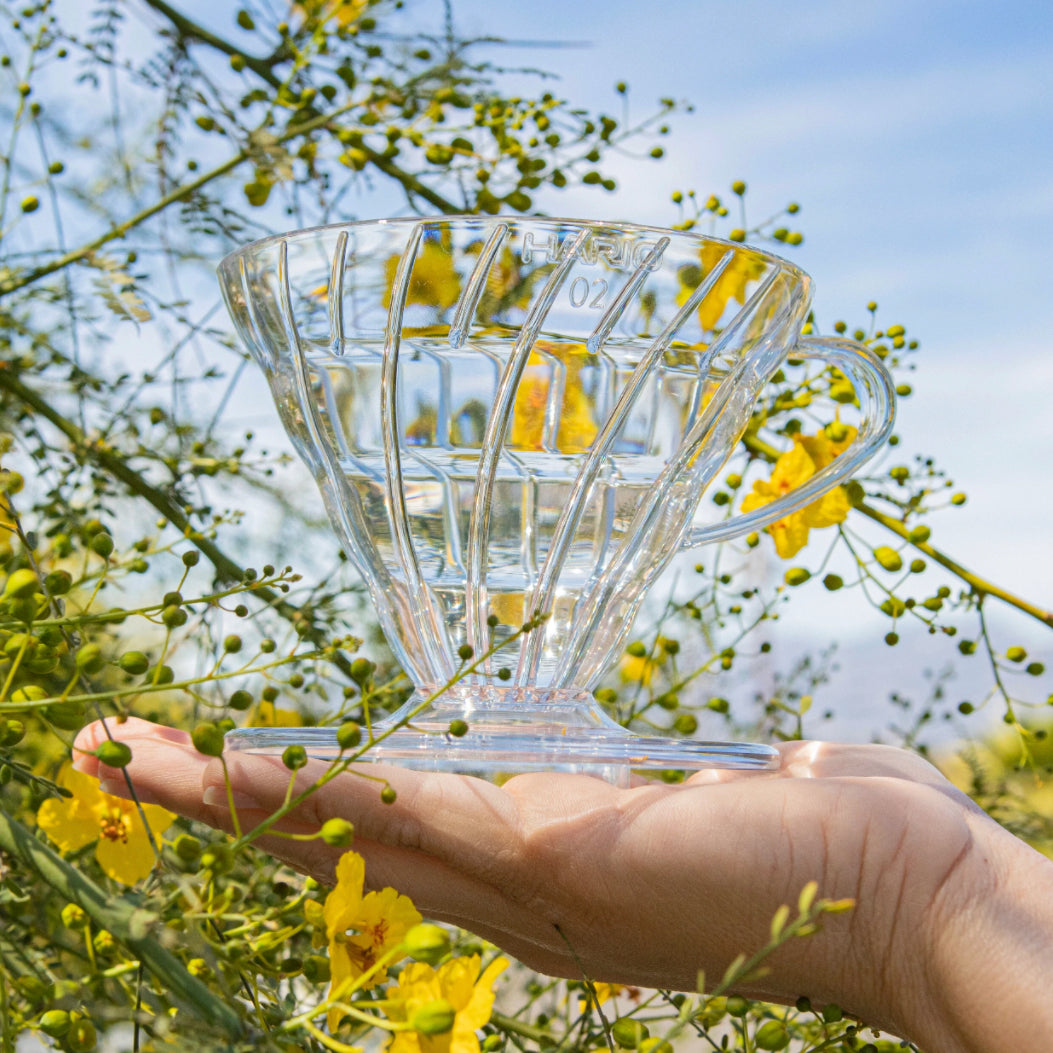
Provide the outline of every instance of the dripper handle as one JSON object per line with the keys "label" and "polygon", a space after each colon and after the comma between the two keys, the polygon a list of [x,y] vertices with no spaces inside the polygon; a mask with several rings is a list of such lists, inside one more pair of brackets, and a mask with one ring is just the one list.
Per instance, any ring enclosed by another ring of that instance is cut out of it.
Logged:
{"label": "dripper handle", "polygon": [[684,539],[682,547],[689,548],[724,540],[768,526],[815,500],[853,474],[887,439],[893,427],[895,394],[892,379],[877,355],[862,344],[847,339],[803,336],[787,357],[814,360],[841,370],[854,388],[861,412],[857,434],[849,445],[827,465],[818,470],[806,483],[761,508],[706,527],[691,529]]}

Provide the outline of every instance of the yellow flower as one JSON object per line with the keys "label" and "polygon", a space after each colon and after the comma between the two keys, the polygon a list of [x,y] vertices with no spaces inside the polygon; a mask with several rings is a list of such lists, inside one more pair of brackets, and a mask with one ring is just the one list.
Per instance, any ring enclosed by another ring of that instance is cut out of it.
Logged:
{"label": "yellow flower", "polygon": [[562,453],[578,453],[587,450],[599,431],[593,417],[591,399],[584,391],[580,377],[586,353],[584,345],[576,344],[562,346],[539,340],[537,346],[545,353],[531,352],[515,398],[509,443],[514,450],[544,450],[544,436],[550,388],[556,369],[553,358],[563,366],[562,396],[555,441],[556,450]]}
{"label": "yellow flower", "polygon": [[[814,436],[796,437],[793,448],[777,458],[769,480],[755,480],[752,492],[746,496],[741,506],[742,512],[750,512],[783,497],[806,482],[821,468],[830,463],[855,437],[855,428],[845,428],[843,438],[834,443],[821,431]],[[850,507],[843,487],[838,486],[821,497],[766,528],[773,539],[777,553],[783,559],[790,559],[807,544],[810,530],[836,525],[847,517]]]}
{"label": "yellow flower", "polygon": [[157,805],[144,804],[145,825],[136,803],[102,793],[95,779],[66,765],[57,778],[57,784],[73,793],[69,798],[50,798],[43,803],[37,813],[38,824],[62,852],[73,852],[96,841],[95,857],[105,873],[120,883],[132,885],[146,877],[155,865],[155,855],[146,829],[159,837],[175,819],[176,815]]}
{"label": "yellow flower", "polygon": [[[330,997],[340,998],[378,961],[400,944],[408,931],[423,919],[408,898],[389,888],[363,895],[365,861],[357,853],[347,852],[339,860],[336,871],[337,883],[326,899],[323,912],[329,946],[331,978]],[[367,990],[386,979],[386,967],[380,969],[358,986]],[[329,1028],[336,1029],[343,1014],[338,1008],[329,1012]]]}
{"label": "yellow flower", "polygon": [[303,3],[293,3],[291,11],[306,23],[316,23],[320,21],[336,20],[341,27],[353,25],[368,7],[368,0],[308,0]]}
{"label": "yellow flower", "polygon": [[455,1013],[452,1027],[444,1033],[428,1034],[413,1030],[395,1032],[386,1053],[479,1053],[480,1046],[476,1032],[490,1020],[494,1000],[493,985],[497,977],[509,965],[505,958],[496,958],[480,976],[480,956],[456,958],[435,969],[424,963],[412,963],[402,970],[396,990],[389,992],[388,1016],[395,1022],[411,1023],[415,1012],[438,1002],[447,1003]]}
{"label": "yellow flower", "polygon": [[[460,292],[460,280],[448,246],[434,239],[426,239],[421,247],[411,273],[406,303],[435,307],[443,312],[457,302]],[[385,289],[382,306],[390,307],[390,293],[400,259],[400,255],[393,255],[385,261]]]}
{"label": "yellow flower", "polygon": [[[736,250],[734,256],[698,308],[699,322],[703,329],[710,330],[716,327],[724,313],[728,303],[732,300],[744,305],[747,299],[746,290],[748,283],[761,276],[766,266],[763,258],[743,250]],[[705,242],[701,249],[701,269],[691,265],[680,268],[678,276],[681,287],[676,299],[677,306],[682,306],[710,272],[726,254],[728,247],[720,243]]]}
{"label": "yellow flower", "polygon": [[251,723],[255,727],[299,727],[304,726],[304,719],[303,714],[293,710],[277,708],[274,703],[261,699],[257,704]]}

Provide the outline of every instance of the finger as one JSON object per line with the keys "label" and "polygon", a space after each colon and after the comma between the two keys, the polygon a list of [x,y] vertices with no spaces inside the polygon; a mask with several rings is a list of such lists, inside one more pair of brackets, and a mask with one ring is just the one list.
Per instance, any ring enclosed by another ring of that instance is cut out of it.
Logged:
{"label": "finger", "polygon": [[899,778],[930,785],[947,786],[947,780],[934,766],[915,753],[882,744],[846,744],[805,740],[779,744],[778,748],[782,756],[782,764],[778,774],[783,777],[824,779],[840,777],[867,778]]}
{"label": "finger", "polygon": [[[111,718],[90,723],[79,732],[74,743],[73,764],[75,768],[100,780],[100,789],[117,796],[130,797],[129,782],[134,786],[135,794],[141,803],[159,804],[182,815],[200,819],[196,813],[201,804],[201,780],[209,760],[195,749],[187,733],[135,718],[120,723]],[[110,738],[127,744],[132,750],[132,759],[124,769],[115,769],[102,764],[92,752]]]}

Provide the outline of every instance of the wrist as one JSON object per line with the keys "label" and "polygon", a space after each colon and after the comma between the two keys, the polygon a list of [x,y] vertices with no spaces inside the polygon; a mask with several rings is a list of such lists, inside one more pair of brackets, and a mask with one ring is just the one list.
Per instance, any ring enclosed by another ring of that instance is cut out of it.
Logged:
{"label": "wrist", "polygon": [[964,852],[955,860],[927,910],[918,931],[920,984],[905,1010],[910,1036],[930,1053],[998,1053],[1011,1048],[1016,1053],[1041,1053],[1049,1048],[1049,1037],[1053,1032],[1053,1005],[1047,995],[1053,964],[1053,863],[979,812],[968,818],[972,836]]}

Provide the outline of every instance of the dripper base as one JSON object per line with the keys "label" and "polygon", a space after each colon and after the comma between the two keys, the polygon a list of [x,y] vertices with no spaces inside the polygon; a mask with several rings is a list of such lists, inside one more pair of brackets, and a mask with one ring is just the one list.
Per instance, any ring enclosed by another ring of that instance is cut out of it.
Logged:
{"label": "dripper base", "polygon": [[[362,751],[356,761],[396,765],[422,771],[456,772],[499,782],[514,774],[543,771],[589,774],[626,787],[632,773],[656,775],[666,772],[691,772],[708,769],[771,770],[779,766],[779,755],[770,745],[672,739],[631,734],[608,717],[588,692],[510,688],[494,689],[469,697],[448,692],[432,702],[415,695],[394,715],[373,725],[371,742],[363,729],[363,744],[343,757]],[[332,760],[341,755],[334,727],[296,728],[241,728],[226,735],[226,749],[277,755],[290,745],[302,745],[313,759]],[[463,721],[468,727],[461,736],[450,733],[453,721]]]}

